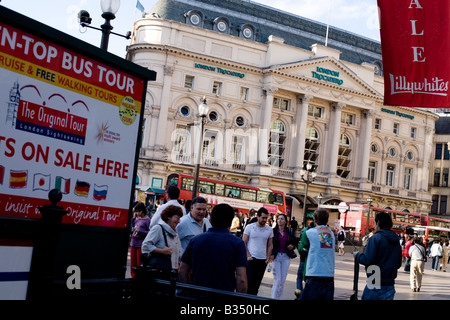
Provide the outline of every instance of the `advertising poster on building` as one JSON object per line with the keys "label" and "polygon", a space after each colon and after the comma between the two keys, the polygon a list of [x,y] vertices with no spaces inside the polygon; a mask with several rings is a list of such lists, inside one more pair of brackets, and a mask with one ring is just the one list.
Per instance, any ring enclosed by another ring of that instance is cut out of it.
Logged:
{"label": "advertising poster on building", "polygon": [[131,194],[134,181],[134,169],[142,103],[145,85],[143,80],[76,52],[7,24],[0,22],[0,123],[0,215],[23,218],[40,218],[38,207],[48,203],[48,192],[55,188],[62,192],[63,198],[59,205],[69,211],[62,222],[68,224],[126,228]]}
{"label": "advertising poster on building", "polygon": [[385,81],[384,104],[398,106],[441,108],[450,106],[449,88],[450,76],[450,61],[447,57],[447,53],[450,52],[450,42],[445,40],[450,37],[450,2],[445,0],[430,1],[424,0],[378,0],[380,19],[380,27],[384,77]]}

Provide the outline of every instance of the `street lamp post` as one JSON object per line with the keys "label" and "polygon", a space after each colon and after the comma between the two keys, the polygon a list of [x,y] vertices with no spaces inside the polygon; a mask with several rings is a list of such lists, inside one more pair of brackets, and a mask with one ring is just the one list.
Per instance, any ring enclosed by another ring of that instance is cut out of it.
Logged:
{"label": "street lamp post", "polygon": [[193,200],[197,195],[198,189],[198,185],[200,166],[202,159],[202,155],[203,135],[204,127],[206,120],[206,116],[209,110],[209,108],[206,102],[206,97],[204,96],[201,101],[202,101],[200,105],[198,107],[198,115],[201,119],[201,127],[199,135],[199,140],[197,156],[198,155],[197,161],[195,165],[195,170],[193,187],[192,198]]}
{"label": "street lamp post", "polygon": [[366,230],[365,234],[367,235],[368,234],[370,218],[371,208],[371,203],[373,202],[373,198],[369,195],[368,199],[367,197],[368,207],[368,212],[367,217]]}
{"label": "street lamp post", "polygon": [[303,227],[306,227],[306,220],[307,216],[306,211],[306,204],[309,184],[315,180],[317,174],[314,172],[314,168],[312,164],[308,162],[306,165],[306,170],[303,169],[299,171],[302,178],[302,179],[305,183],[305,192],[303,204]]}
{"label": "street lamp post", "polygon": [[113,28],[110,22],[111,20],[115,19],[115,15],[120,7],[120,0],[101,0],[102,17],[105,19],[105,24],[101,25],[101,29],[96,27],[90,26],[92,19],[89,14],[86,10],[81,10],[78,14],[78,18],[79,22],[82,27],[86,27],[101,31],[102,35],[100,47],[102,49],[107,50],[109,41],[110,34],[112,34],[123,37],[127,39],[131,39],[131,33],[129,30],[125,36],[111,31]]}

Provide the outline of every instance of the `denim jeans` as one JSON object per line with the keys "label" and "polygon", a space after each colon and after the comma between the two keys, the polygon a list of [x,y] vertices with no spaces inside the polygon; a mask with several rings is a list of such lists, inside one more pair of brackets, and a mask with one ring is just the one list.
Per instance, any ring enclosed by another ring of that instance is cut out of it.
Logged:
{"label": "denim jeans", "polygon": [[271,298],[274,299],[281,300],[283,296],[284,286],[288,272],[290,263],[290,257],[285,253],[278,253],[276,257],[272,263],[273,269],[273,282],[271,294]]}
{"label": "denim jeans", "polygon": [[305,262],[300,262],[297,273],[296,286],[297,289],[302,291],[303,289],[303,270]]}
{"label": "denim jeans", "polygon": [[304,290],[301,292],[300,300],[334,300],[334,280],[329,281],[324,279],[316,278],[307,278]]}
{"label": "denim jeans", "polygon": [[383,286],[382,285],[380,289],[369,289],[366,284],[366,286],[362,295],[361,300],[393,300],[396,292],[394,286]]}
{"label": "denim jeans", "polygon": [[433,256],[432,259],[432,269],[437,270],[439,269],[439,263],[440,259],[439,256]]}

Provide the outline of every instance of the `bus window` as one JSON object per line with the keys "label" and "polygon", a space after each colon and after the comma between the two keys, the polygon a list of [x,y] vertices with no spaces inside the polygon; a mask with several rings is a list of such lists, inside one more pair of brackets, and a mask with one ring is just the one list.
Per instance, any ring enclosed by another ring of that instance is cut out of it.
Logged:
{"label": "bus window", "polygon": [[269,192],[265,191],[263,191],[259,190],[257,193],[257,201],[259,202],[268,204],[269,202]]}
{"label": "bus window", "polygon": [[215,188],[215,193],[216,195],[220,195],[222,196],[224,195],[224,191],[225,187],[224,184],[216,183]]}
{"label": "bus window", "polygon": [[398,214],[396,215],[397,219],[396,220],[400,222],[405,222],[405,218],[403,214]]}
{"label": "bus window", "polygon": [[205,181],[199,181],[199,192],[211,194],[214,194],[214,184],[213,182]]}
{"label": "bus window", "polygon": [[239,187],[231,186],[226,186],[225,189],[225,195],[228,197],[236,198],[240,198],[240,189]]}
{"label": "bus window", "polygon": [[184,190],[193,191],[193,183],[195,181],[191,178],[189,178],[183,177],[181,183],[181,189]]}
{"label": "bus window", "polygon": [[173,174],[169,176],[167,180],[167,185],[171,185],[172,184],[178,186],[179,178],[178,174]]}
{"label": "bus window", "polygon": [[284,204],[283,199],[283,195],[278,193],[271,193],[270,196],[271,200],[270,203],[273,204],[281,206]]}
{"label": "bus window", "polygon": [[246,200],[252,201],[256,201],[256,190],[250,189],[241,188],[241,199]]}

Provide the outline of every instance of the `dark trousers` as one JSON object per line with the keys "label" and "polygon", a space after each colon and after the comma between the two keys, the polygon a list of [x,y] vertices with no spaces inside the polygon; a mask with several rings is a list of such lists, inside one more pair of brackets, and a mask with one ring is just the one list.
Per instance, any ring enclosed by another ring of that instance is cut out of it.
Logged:
{"label": "dark trousers", "polygon": [[258,293],[259,287],[261,283],[264,276],[265,270],[267,265],[266,260],[262,259],[257,259],[253,258],[253,259],[248,261],[247,266],[247,270],[248,288],[247,292],[248,294],[257,295]]}
{"label": "dark trousers", "polygon": [[334,278],[308,277],[305,286],[300,296],[300,300],[334,300]]}

